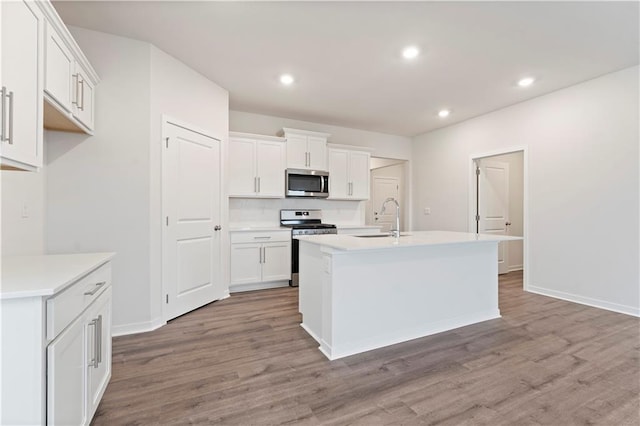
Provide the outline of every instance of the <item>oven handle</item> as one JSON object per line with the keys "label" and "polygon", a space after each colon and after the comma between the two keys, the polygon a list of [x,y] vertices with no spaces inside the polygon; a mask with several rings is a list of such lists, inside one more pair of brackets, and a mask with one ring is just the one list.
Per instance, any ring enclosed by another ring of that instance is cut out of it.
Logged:
{"label": "oven handle", "polygon": [[319,177],[321,178],[321,188],[320,192],[323,193],[325,192],[325,177],[323,176]]}

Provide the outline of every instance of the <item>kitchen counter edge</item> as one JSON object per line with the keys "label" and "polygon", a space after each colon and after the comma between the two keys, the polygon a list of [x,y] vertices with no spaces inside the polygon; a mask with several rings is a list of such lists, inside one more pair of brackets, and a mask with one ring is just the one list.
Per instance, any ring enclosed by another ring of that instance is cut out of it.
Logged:
{"label": "kitchen counter edge", "polygon": [[11,256],[2,257],[2,278],[0,282],[0,299],[10,299],[34,297],[47,297],[52,296],[64,290],[70,285],[97,268],[113,259],[116,253],[108,252],[100,253],[59,254],[41,255]]}

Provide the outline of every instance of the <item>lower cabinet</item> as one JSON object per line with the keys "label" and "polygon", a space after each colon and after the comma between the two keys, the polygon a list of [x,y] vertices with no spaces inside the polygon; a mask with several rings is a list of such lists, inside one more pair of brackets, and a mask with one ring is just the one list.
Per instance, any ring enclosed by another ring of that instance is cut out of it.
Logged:
{"label": "lower cabinet", "polygon": [[84,313],[76,318],[69,326],[47,346],[47,423],[57,425],[78,425],[89,424],[105,391],[111,375],[111,317],[112,289],[108,287],[95,299]]}
{"label": "lower cabinet", "polygon": [[73,263],[73,255],[58,255],[71,258],[72,272],[63,272],[65,265],[50,267],[54,262],[35,264],[32,269],[51,270],[52,281],[61,277],[82,276],[70,285],[55,283],[51,286],[65,286],[64,290],[43,295],[6,296],[0,292],[1,332],[0,336],[2,348],[0,386],[2,397],[0,404],[0,424],[89,425],[111,378],[111,320],[112,304],[111,265],[108,261],[100,266],[89,269],[82,269]]}
{"label": "lower cabinet", "polygon": [[291,234],[289,229],[280,231],[263,231],[249,232],[245,231],[231,232],[231,256],[230,285],[251,284],[278,281],[290,280],[291,272]]}

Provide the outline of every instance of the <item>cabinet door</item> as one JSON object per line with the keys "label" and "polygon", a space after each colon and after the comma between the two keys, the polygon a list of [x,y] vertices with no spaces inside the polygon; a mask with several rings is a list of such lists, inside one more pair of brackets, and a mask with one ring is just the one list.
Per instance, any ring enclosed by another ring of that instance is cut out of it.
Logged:
{"label": "cabinet door", "polygon": [[344,199],[348,198],[349,191],[348,170],[348,151],[337,149],[329,149],[329,199]]}
{"label": "cabinet door", "polygon": [[327,170],[327,142],[325,138],[310,136],[308,137],[309,169],[316,170]]}
{"label": "cabinet door", "polygon": [[76,102],[72,97],[72,75],[74,72],[74,58],[64,42],[52,26],[47,23],[46,36],[45,63],[44,89],[53,101],[62,109],[68,112],[72,112],[72,101]]}
{"label": "cabinet door", "polygon": [[275,197],[284,198],[285,168],[285,145],[281,142],[258,141],[256,146],[257,160],[258,192],[258,197]]}
{"label": "cabinet door", "polygon": [[230,284],[256,283],[261,281],[261,271],[262,267],[261,260],[261,244],[255,244],[246,243],[242,244],[231,244],[231,252]]}
{"label": "cabinet door", "polygon": [[256,140],[241,138],[230,139],[229,148],[229,196],[236,197],[252,197],[256,196],[257,187],[256,178],[256,154],[255,150],[256,144]]}
{"label": "cabinet door", "polygon": [[85,317],[85,325],[87,328],[86,350],[87,356],[86,366],[87,364],[87,418],[92,419],[107,386],[111,376],[111,321],[112,289],[110,287],[102,293],[89,310]]}
{"label": "cabinet door", "polygon": [[36,3],[29,1],[2,1],[0,5],[2,9],[1,36],[2,44],[1,52],[2,80],[1,85],[6,91],[1,105],[6,124],[2,130],[2,150],[3,163],[12,166],[32,170],[42,165],[42,128],[43,98],[42,65],[44,39],[43,35],[44,19]]}
{"label": "cabinet door", "polygon": [[308,163],[307,142],[307,138],[306,136],[286,134],[287,156],[287,168],[302,169],[309,169]]}
{"label": "cabinet door", "polygon": [[264,243],[263,248],[262,281],[289,280],[291,277],[291,241],[283,242]]}
{"label": "cabinet door", "polygon": [[370,154],[366,152],[351,151],[349,157],[349,180],[351,183],[351,191],[350,198],[354,199],[363,200],[369,199],[370,187]]}
{"label": "cabinet door", "polygon": [[85,424],[87,419],[85,404],[85,390],[87,366],[85,358],[85,346],[86,338],[84,316],[80,316],[47,347],[47,423],[54,425],[78,425]]}
{"label": "cabinet door", "polygon": [[94,127],[94,85],[86,78],[86,74],[76,61],[76,71],[75,75],[76,87],[76,94],[77,102],[74,109],[74,116],[91,131]]}

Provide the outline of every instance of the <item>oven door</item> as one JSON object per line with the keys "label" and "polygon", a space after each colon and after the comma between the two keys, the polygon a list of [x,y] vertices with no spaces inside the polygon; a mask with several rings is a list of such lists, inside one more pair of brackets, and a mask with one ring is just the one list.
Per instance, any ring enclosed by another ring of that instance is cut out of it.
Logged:
{"label": "oven door", "polygon": [[311,170],[288,169],[286,173],[286,197],[299,197],[326,198],[329,194],[329,176],[328,172]]}

